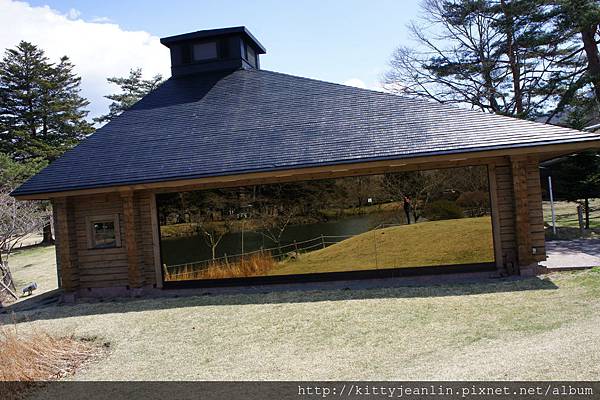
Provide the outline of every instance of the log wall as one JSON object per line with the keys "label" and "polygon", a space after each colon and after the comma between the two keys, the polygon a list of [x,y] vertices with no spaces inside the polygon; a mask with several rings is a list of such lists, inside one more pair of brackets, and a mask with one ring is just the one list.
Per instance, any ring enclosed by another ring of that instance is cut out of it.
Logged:
{"label": "log wall", "polygon": [[[65,290],[104,288],[113,287],[132,288],[156,284],[154,261],[154,244],[152,238],[152,229],[150,209],[151,193],[136,193],[131,200],[117,193],[88,196],[73,197],[53,200],[54,207],[57,244],[57,262],[59,266],[61,285]],[[120,246],[115,248],[95,249],[89,247],[89,218],[117,215],[120,226]],[[126,228],[131,222],[135,228],[131,236],[132,230]],[[128,201],[131,201],[131,209],[132,214],[128,214]],[[68,207],[62,206],[67,203]]]}
{"label": "log wall", "polygon": [[[535,158],[525,158],[523,159],[508,159],[496,164],[496,188],[498,196],[497,212],[499,216],[499,228],[500,244],[503,260],[502,264],[506,267],[509,274],[515,274],[519,273],[518,265],[525,266],[546,259],[542,205],[542,194],[539,173],[539,161]],[[521,196],[515,196],[516,191]]]}

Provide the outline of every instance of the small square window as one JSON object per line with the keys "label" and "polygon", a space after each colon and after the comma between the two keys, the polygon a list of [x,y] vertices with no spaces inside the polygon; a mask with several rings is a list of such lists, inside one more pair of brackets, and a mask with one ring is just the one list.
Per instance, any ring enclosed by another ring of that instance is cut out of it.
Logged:
{"label": "small square window", "polygon": [[112,216],[107,216],[88,218],[88,247],[92,249],[99,249],[120,247],[120,237],[119,220],[118,215],[110,215]]}
{"label": "small square window", "polygon": [[115,225],[113,221],[105,221],[103,222],[97,222],[93,223],[94,248],[98,248],[115,247],[116,245]]}
{"label": "small square window", "polygon": [[217,46],[216,42],[208,42],[204,43],[198,43],[193,45],[193,57],[194,61],[201,61],[215,59],[217,58]]}

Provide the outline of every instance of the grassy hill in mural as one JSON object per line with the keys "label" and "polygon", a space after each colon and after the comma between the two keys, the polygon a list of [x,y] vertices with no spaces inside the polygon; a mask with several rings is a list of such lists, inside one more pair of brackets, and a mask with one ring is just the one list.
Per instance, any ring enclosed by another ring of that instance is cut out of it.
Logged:
{"label": "grassy hill in mural", "polygon": [[425,222],[417,224],[397,226],[371,231],[358,235],[326,248],[301,255],[295,260],[284,261],[270,274],[290,274],[355,270],[383,268],[427,266],[493,262],[493,241],[490,217],[481,217]]}
{"label": "grassy hill in mural", "polygon": [[417,224],[396,226],[373,230],[357,235],[325,248],[298,254],[289,253],[290,257],[280,262],[274,261],[268,253],[257,253],[242,262],[218,262],[203,270],[176,271],[165,276],[166,280],[212,279],[255,276],[317,273],[407,267],[416,267],[494,262],[493,241],[490,216],[482,217],[423,222]]}

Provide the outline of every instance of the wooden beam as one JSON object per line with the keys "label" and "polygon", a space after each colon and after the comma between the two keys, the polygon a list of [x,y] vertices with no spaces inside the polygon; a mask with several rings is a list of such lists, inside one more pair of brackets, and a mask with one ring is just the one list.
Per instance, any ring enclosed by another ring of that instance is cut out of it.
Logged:
{"label": "wooden beam", "polygon": [[158,214],[156,202],[156,195],[152,192],[150,200],[151,226],[152,224],[152,240],[155,275],[156,283],[156,287],[161,288],[163,287],[163,281],[161,261],[160,242],[160,228],[158,220]]}
{"label": "wooden beam", "polygon": [[128,280],[130,288],[140,288],[143,284],[143,277],[141,271],[140,258],[138,248],[137,238],[138,234],[137,229],[137,222],[135,204],[135,196],[133,191],[130,191],[121,193],[123,212],[125,244],[127,254],[128,270]]}
{"label": "wooden beam", "polygon": [[511,157],[511,164],[514,201],[515,225],[515,236],[517,247],[517,253],[518,265],[522,267],[530,265],[534,261],[532,255],[532,249],[530,233],[530,224],[528,196],[527,167],[528,162],[527,157],[523,156]]}
{"label": "wooden beam", "polygon": [[215,187],[227,185],[231,186],[249,184],[267,179],[286,181],[294,180],[317,179],[379,173],[383,171],[409,169],[431,169],[456,166],[489,164],[490,158],[517,155],[523,155],[554,152],[574,152],[589,149],[600,148],[600,140],[581,141],[583,142],[513,148],[509,149],[463,152],[459,153],[376,161],[339,164],[315,167],[299,168],[251,173],[235,174],[200,178],[180,179],[165,181],[123,185],[117,185],[103,188],[83,189],[59,192],[51,192],[33,195],[21,195],[16,197],[20,199],[46,199],[58,197],[149,189],[176,189],[186,186],[198,186],[211,185]]}
{"label": "wooden beam", "polygon": [[491,214],[493,238],[494,253],[496,266],[499,271],[504,270],[501,235],[501,227],[498,206],[498,192],[496,172],[496,167],[493,163],[488,166],[488,181],[490,201]]}
{"label": "wooden beam", "polygon": [[56,198],[52,201],[55,224],[56,248],[57,265],[60,272],[59,276],[61,288],[66,292],[72,292],[79,288],[77,253],[70,236],[75,235],[75,226],[72,215],[71,202],[68,198]]}

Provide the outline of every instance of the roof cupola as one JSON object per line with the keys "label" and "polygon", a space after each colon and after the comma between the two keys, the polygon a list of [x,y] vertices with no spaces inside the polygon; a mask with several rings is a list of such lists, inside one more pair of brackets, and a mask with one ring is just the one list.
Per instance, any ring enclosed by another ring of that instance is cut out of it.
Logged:
{"label": "roof cupola", "polygon": [[244,68],[253,68],[260,69],[259,54],[265,54],[266,50],[244,26],[219,29],[205,30],[162,38],[161,43],[170,49],[171,59],[171,70],[174,77],[207,72],[233,70]]}

